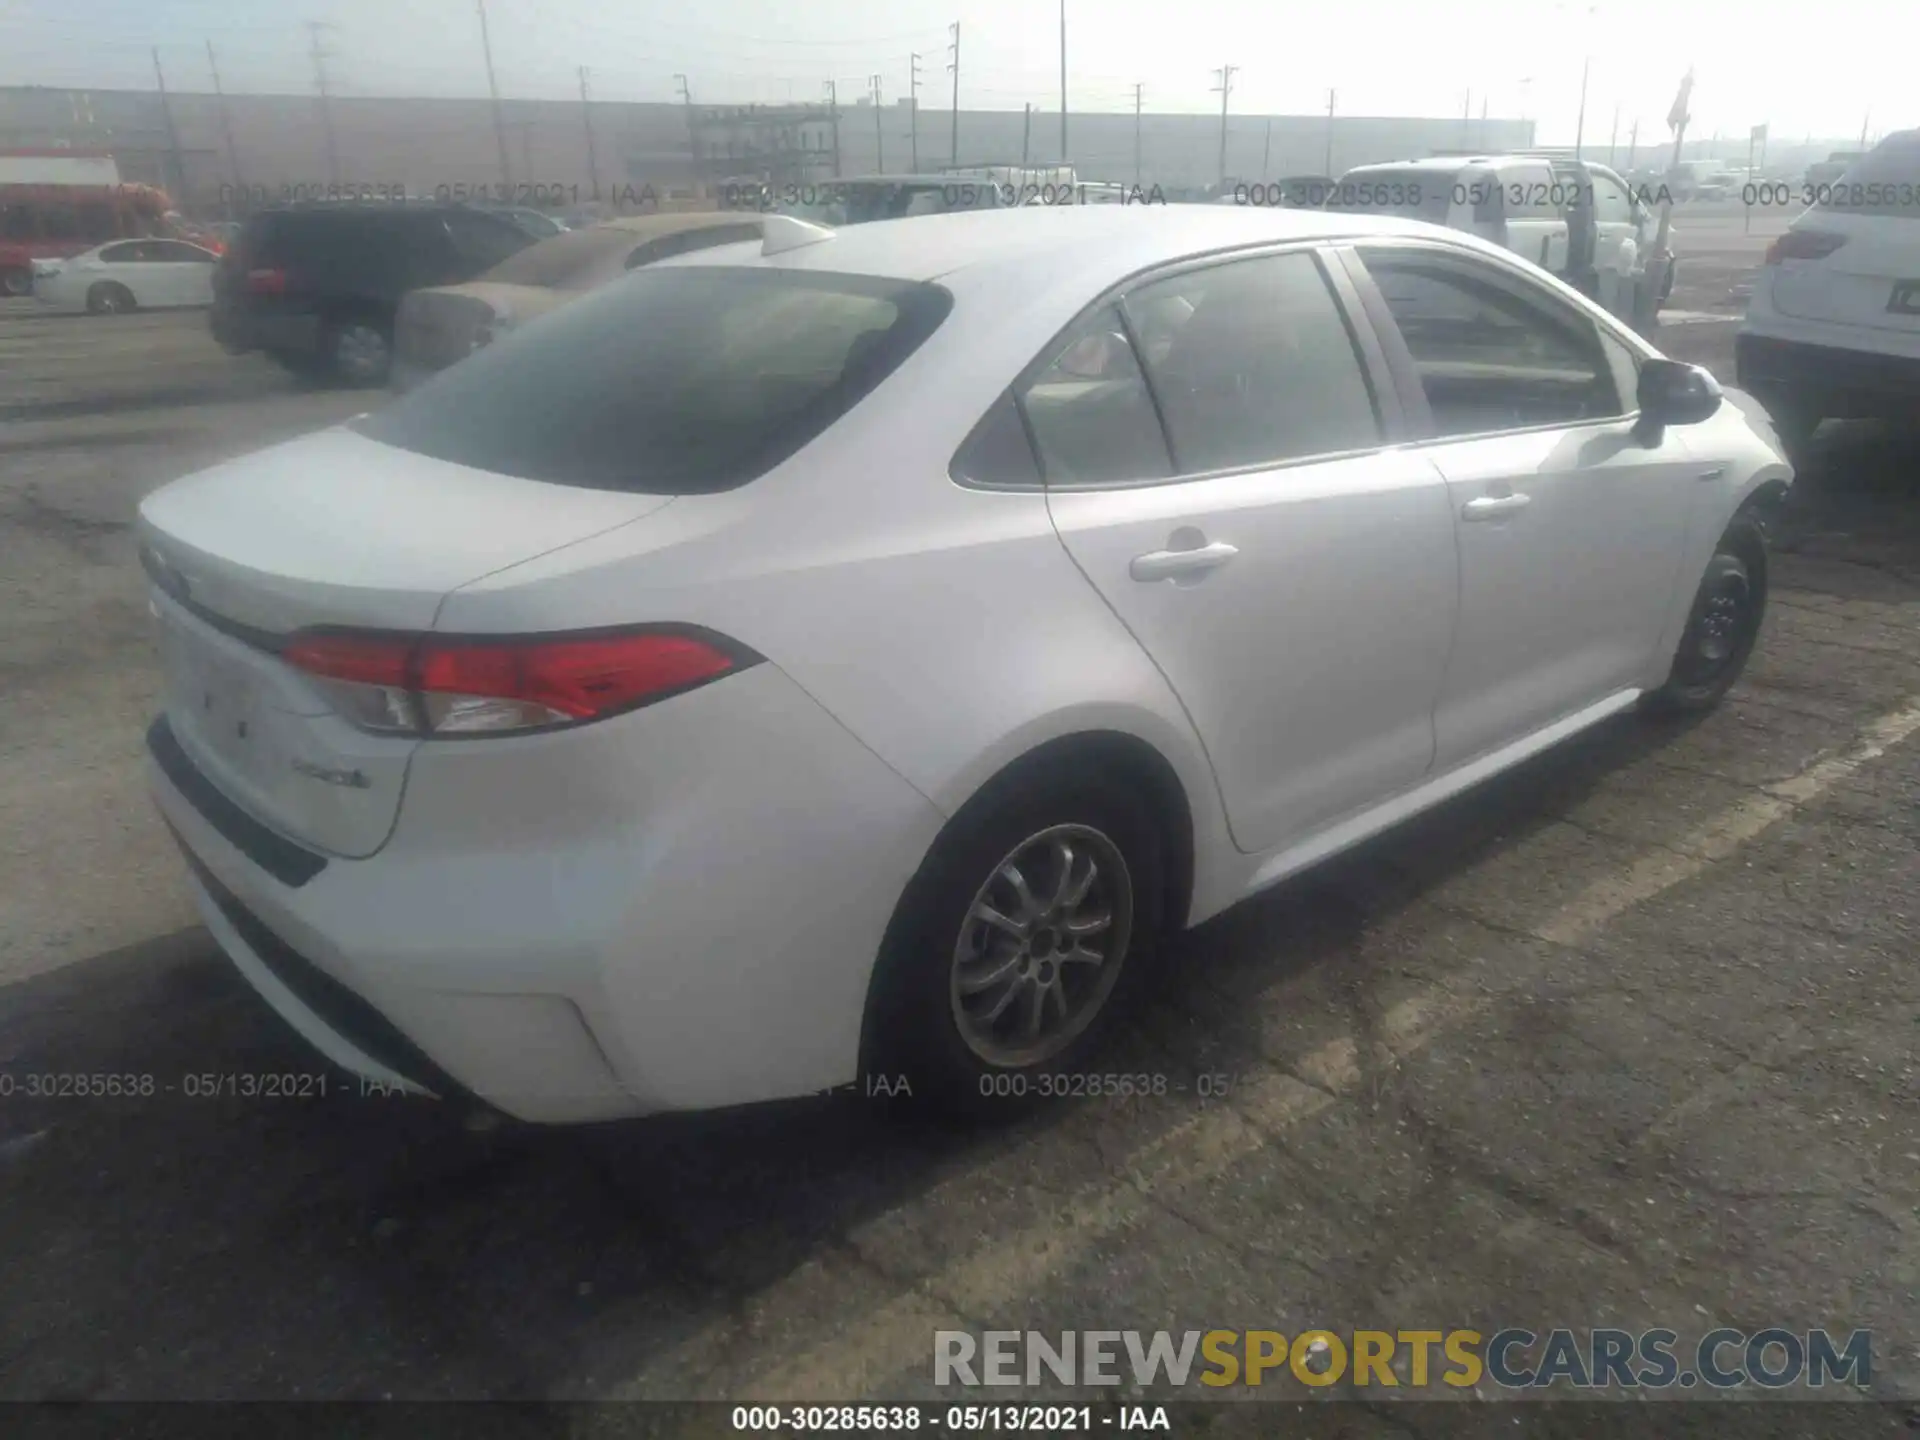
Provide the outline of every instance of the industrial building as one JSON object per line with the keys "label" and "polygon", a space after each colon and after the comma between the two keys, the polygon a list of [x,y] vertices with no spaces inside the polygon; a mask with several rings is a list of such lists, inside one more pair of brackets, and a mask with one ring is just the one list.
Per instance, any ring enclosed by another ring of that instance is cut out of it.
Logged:
{"label": "industrial building", "polygon": [[[541,185],[589,199],[594,189],[650,186],[662,193],[749,175],[789,183],[849,175],[986,164],[1058,164],[1059,111],[952,110],[908,103],[730,107],[600,101],[502,100],[497,113],[487,100],[187,93],[0,87],[0,149],[65,147],[112,152],[126,181],[162,185],[186,206],[213,212],[233,192],[278,194],[284,187],[384,186],[431,194],[437,186]],[[1467,147],[1508,150],[1532,144],[1532,122],[1497,118],[1426,119],[1248,114],[1227,117],[1224,153],[1226,175],[1245,180],[1337,173],[1356,165]],[[1067,158],[1082,178],[1192,189],[1222,176],[1222,120],[1217,114],[1072,113]]]}

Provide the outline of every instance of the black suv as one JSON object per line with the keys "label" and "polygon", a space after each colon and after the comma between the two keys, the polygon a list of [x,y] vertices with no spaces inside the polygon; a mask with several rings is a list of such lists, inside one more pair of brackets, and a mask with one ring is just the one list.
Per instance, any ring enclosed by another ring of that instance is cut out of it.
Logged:
{"label": "black suv", "polygon": [[354,385],[381,385],[387,378],[396,310],[403,293],[420,288],[459,283],[474,278],[535,241],[533,236],[503,217],[463,205],[367,202],[296,205],[262,211],[248,219],[216,269],[210,325],[214,338],[232,353],[260,349],[296,372],[323,375]]}

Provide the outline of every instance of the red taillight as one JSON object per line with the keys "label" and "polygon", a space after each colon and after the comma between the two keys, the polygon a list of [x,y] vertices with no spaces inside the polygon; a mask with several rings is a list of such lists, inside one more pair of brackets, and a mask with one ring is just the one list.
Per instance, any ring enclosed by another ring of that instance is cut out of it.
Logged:
{"label": "red taillight", "polygon": [[283,294],[287,288],[287,275],[282,269],[251,269],[246,276],[246,288],[252,294]]}
{"label": "red taillight", "polygon": [[282,650],[282,658],[295,667],[317,677],[361,684],[408,688],[409,664],[415,644],[411,638],[331,632],[311,632],[293,637]]}
{"label": "red taillight", "polygon": [[1765,253],[1764,263],[1770,265],[1793,259],[1819,259],[1831,254],[1846,243],[1846,237],[1818,231],[1789,231],[1776,238]]}
{"label": "red taillight", "polygon": [[660,699],[752,663],[757,657],[725,641],[679,630],[644,630],[611,634],[505,641],[432,636],[418,637],[323,631],[297,635],[282,649],[283,660],[322,681],[359,689],[333,691],[348,716],[371,729],[436,733],[505,732],[590,721]]}

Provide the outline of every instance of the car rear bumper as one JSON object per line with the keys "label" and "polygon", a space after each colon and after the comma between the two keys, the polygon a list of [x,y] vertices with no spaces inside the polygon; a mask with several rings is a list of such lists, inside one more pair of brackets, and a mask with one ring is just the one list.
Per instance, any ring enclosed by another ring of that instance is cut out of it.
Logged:
{"label": "car rear bumper", "polygon": [[1812,343],[1743,331],[1735,337],[1737,384],[1763,401],[1787,401],[1805,406],[1825,418],[1910,418],[1920,406],[1920,358]]}
{"label": "car rear bumper", "polygon": [[237,816],[150,737],[149,781],[161,812],[188,854],[207,927],[254,989],[318,1049],[366,1081],[445,1095],[467,1092],[521,1120],[566,1123],[775,1100],[853,1081],[870,970],[895,903],[941,823],[939,813],[770,663],[670,701],[571,732],[422,748],[392,840],[369,860],[317,855],[294,869]]}

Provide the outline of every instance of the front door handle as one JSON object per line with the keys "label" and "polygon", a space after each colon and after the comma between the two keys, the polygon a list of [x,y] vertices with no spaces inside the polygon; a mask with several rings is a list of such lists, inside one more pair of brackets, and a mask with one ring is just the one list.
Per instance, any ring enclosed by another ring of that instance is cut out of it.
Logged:
{"label": "front door handle", "polygon": [[1130,563],[1130,575],[1134,580],[1148,583],[1208,572],[1228,563],[1239,553],[1236,547],[1224,542],[1215,542],[1195,548],[1157,551],[1135,557]]}
{"label": "front door handle", "polygon": [[1530,502],[1530,497],[1522,492],[1498,496],[1484,496],[1468,502],[1461,508],[1462,519],[1468,522],[1493,520],[1522,511]]}

